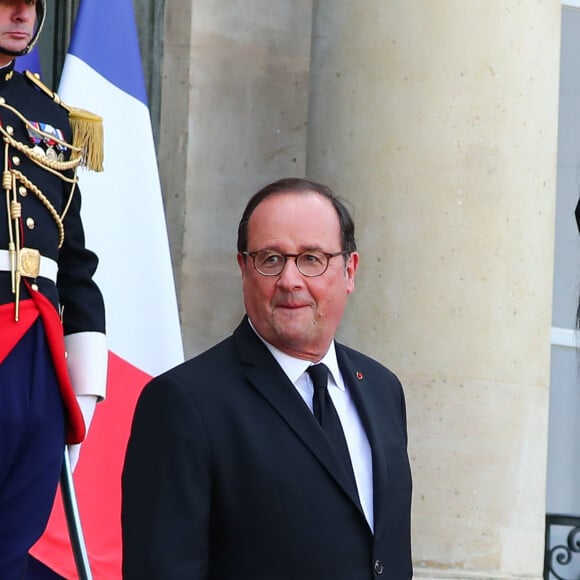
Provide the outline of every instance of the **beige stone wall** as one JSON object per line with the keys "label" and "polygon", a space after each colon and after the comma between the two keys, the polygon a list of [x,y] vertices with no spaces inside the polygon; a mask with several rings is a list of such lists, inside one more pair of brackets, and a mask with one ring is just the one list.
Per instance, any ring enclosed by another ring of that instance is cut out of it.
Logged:
{"label": "beige stone wall", "polygon": [[357,291],[341,337],[371,353],[398,372],[407,388],[410,443],[415,485],[413,520],[414,554],[418,577],[540,578],[542,567],[552,279],[559,52],[560,2],[450,1],[367,0],[364,4],[333,0],[316,2],[307,169],[309,175],[331,183],[355,203],[362,260]]}
{"label": "beige stone wall", "polygon": [[[159,157],[187,356],[194,355],[229,333],[242,314],[239,278],[235,261],[235,230],[244,202],[260,185],[284,175],[307,175],[326,181],[355,204],[362,263],[356,291],[340,335],[343,340],[378,358],[399,374],[406,386],[411,454],[415,481],[413,539],[417,578],[540,578],[542,563],[556,150],[560,1],[465,0],[364,0],[252,0],[227,2],[166,0],[166,13]],[[313,4],[312,61],[310,49]]]}
{"label": "beige stone wall", "polygon": [[239,277],[235,256],[237,223],[249,196],[266,183],[285,175],[305,175],[307,99],[311,29],[311,0],[233,0],[229,2],[166,0],[166,12],[159,153],[160,176],[164,192],[171,249],[174,263],[185,349],[188,356],[198,353],[228,334],[239,321],[243,312]]}

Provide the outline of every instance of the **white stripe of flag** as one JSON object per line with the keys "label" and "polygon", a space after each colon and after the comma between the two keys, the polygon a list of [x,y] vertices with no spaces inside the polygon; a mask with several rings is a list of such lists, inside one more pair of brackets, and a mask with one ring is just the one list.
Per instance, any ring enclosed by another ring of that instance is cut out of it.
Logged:
{"label": "white stripe of flag", "polygon": [[[83,445],[75,476],[79,504],[94,580],[108,580],[121,577],[120,478],[133,409],[140,391],[149,378],[183,361],[183,353],[177,305],[151,123],[146,98],[132,0],[81,0],[59,88],[59,95],[65,103],[103,116],[105,141],[104,173],[80,171],[83,219],[88,247],[96,252],[100,260],[96,278],[105,298],[107,321],[107,341],[110,348],[107,399],[98,406],[87,440]],[[47,531],[31,551],[32,555],[65,578],[77,578],[60,499],[58,494]]]}

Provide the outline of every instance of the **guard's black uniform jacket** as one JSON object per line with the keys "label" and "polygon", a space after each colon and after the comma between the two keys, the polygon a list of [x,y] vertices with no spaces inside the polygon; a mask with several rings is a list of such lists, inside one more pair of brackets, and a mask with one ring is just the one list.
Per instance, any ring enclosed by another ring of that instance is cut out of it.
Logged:
{"label": "guard's black uniform jacket", "polygon": [[[88,331],[104,333],[105,327],[104,305],[101,293],[92,278],[97,266],[97,257],[85,247],[84,234],[80,216],[81,197],[76,185],[61,227],[58,222],[67,205],[75,173],[74,169],[50,171],[36,163],[13,143],[10,139],[28,148],[40,147],[47,156],[64,162],[71,157],[71,150],[31,131],[21,117],[45,130],[53,131],[68,143],[73,142],[67,109],[54,101],[25,76],[13,70],[14,63],[0,70],[0,113],[2,156],[0,162],[6,178],[6,163],[13,170],[22,174],[24,179],[16,179],[17,198],[21,205],[22,215],[20,226],[21,246],[38,250],[41,255],[58,262],[57,284],[46,278],[29,279],[61,311],[65,335]],[[8,202],[0,202],[0,250],[8,250],[10,224],[7,207]],[[11,285],[10,272],[0,268],[0,305],[15,300]],[[21,299],[26,299],[28,295],[25,285],[21,284]],[[65,174],[69,181],[62,180],[58,174]],[[3,186],[2,196],[6,197],[7,193]]]}
{"label": "guard's black uniform jacket", "polygon": [[2,399],[0,457],[9,459],[5,469],[0,470],[0,577],[18,578],[29,549],[45,528],[53,501],[63,460],[63,443],[69,443],[69,457],[78,455],[78,447],[72,447],[84,440],[97,400],[105,395],[107,355],[103,298],[93,278],[97,265],[97,256],[86,249],[80,214],[80,194],[76,186],[76,168],[84,159],[85,149],[74,145],[82,133],[71,128],[68,111],[44,85],[14,71],[14,63],[0,69],[0,220],[0,388]]}

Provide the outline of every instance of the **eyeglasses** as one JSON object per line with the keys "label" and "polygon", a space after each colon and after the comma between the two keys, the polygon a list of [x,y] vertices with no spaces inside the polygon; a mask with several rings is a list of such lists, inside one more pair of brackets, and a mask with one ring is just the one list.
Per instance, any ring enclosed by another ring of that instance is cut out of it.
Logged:
{"label": "eyeglasses", "polygon": [[326,272],[330,258],[351,253],[347,251],[341,251],[334,253],[328,253],[317,251],[311,251],[298,254],[284,254],[268,250],[261,251],[253,252],[242,251],[241,254],[252,258],[254,266],[258,273],[265,276],[278,276],[283,270],[288,258],[294,258],[298,271],[303,275],[309,277],[315,277],[320,276]]}

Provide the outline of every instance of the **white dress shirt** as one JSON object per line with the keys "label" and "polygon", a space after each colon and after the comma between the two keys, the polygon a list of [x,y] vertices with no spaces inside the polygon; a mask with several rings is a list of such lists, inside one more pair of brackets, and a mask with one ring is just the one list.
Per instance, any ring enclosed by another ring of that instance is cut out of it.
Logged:
{"label": "white dress shirt", "polygon": [[[341,422],[353,467],[360,502],[364,513],[371,530],[374,530],[372,461],[371,448],[357,411],[349,392],[345,389],[345,384],[337,362],[334,340],[327,353],[319,362],[325,364],[329,370],[328,390]],[[306,371],[314,363],[287,355],[266,341],[256,332],[258,336],[266,346],[301,396],[308,408],[313,412],[312,402],[313,394],[313,387],[310,377]]]}

